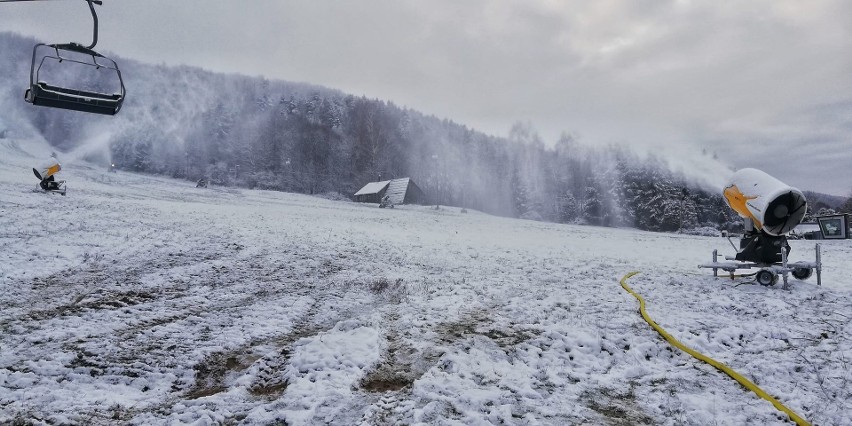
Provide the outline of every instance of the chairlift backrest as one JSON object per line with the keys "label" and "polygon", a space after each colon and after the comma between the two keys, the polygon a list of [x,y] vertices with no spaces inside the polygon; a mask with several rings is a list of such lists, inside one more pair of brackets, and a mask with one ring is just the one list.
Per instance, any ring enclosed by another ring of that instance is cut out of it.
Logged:
{"label": "chairlift backrest", "polygon": [[[25,100],[35,105],[109,115],[115,115],[121,108],[125,95],[125,88],[121,73],[114,61],[100,54],[89,48],[75,43],[63,44],[45,44],[41,43],[34,46],[30,77],[30,85],[25,94]],[[54,61],[58,64],[66,63],[92,67],[96,70],[104,70],[118,77],[118,93],[103,93],[98,91],[79,89],[58,84],[52,84],[42,80],[42,71],[45,61]],[[40,48],[49,48],[48,53],[41,55]]]}

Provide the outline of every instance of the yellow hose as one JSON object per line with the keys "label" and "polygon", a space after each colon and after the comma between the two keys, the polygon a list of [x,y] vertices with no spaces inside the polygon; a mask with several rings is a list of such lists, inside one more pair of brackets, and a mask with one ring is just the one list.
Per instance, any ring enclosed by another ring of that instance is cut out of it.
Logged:
{"label": "yellow hose", "polygon": [[772,403],[774,407],[788,415],[797,425],[804,426],[811,426],[808,422],[749,380],[729,367],[707,356],[688,347],[666,332],[662,327],[655,323],[647,313],[645,309],[645,302],[643,298],[629,287],[626,283],[627,280],[640,272],[637,271],[629,273],[623,277],[620,283],[623,288],[639,300],[640,308],[640,312],[645,321],[671,344],[697,359],[706,363],[725,373],[745,387],[764,399]]}

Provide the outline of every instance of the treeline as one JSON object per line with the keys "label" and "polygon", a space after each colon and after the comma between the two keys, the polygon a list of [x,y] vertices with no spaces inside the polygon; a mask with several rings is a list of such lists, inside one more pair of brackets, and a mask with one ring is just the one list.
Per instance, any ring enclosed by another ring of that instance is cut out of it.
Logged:
{"label": "treeline", "polygon": [[[495,214],[539,220],[609,226],[631,226],[654,231],[675,231],[706,227],[718,228],[735,221],[717,191],[708,191],[673,173],[661,158],[640,157],[621,147],[589,148],[565,134],[553,147],[546,146],[529,124],[517,123],[507,137],[493,137],[445,119],[441,119],[383,101],[350,95],[322,87],[242,76],[217,74],[194,68],[143,64],[118,58],[127,86],[127,99],[121,112],[113,118],[28,106],[20,98],[28,80],[31,49],[36,40],[0,33],[0,51],[6,52],[6,61],[0,63],[0,81],[6,97],[5,104],[55,146],[66,151],[83,149],[91,161],[113,162],[119,169],[167,175],[191,180],[208,179],[212,184],[308,193],[335,192],[350,196],[367,182],[409,176],[431,197],[431,203],[472,208]],[[70,80],[86,80],[74,70],[62,76]]]}

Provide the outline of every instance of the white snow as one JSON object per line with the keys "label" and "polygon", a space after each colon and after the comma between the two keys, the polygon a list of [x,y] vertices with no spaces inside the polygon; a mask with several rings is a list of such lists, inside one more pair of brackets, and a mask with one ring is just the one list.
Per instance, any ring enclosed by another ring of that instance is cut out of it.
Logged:
{"label": "white snow", "polygon": [[[217,188],[198,189],[190,182],[126,173],[60,158],[69,195],[37,193],[31,168],[51,153],[43,142],[0,139],[0,423],[27,421],[46,424],[273,424],[401,424],[785,424],[785,416],[716,370],[670,347],[639,317],[637,301],[617,284],[627,271],[642,271],[628,283],[647,299],[649,315],[684,343],[734,368],[812,422],[825,425],[852,424],[852,335],[852,241],[823,241],[824,285],[794,281],[790,291],[716,278],[695,265],[710,261],[712,249],[729,250],[728,242],[718,238],[563,225],[508,219],[446,207],[399,206],[392,209],[294,194]],[[792,260],[813,260],[813,242],[793,241]]]}

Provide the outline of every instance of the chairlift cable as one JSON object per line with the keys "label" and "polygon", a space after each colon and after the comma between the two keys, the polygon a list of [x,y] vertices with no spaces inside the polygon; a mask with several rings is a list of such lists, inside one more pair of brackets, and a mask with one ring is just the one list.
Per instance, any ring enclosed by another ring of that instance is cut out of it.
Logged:
{"label": "chairlift cable", "polygon": [[[43,1],[59,1],[57,0],[0,0],[0,2],[24,2]],[[91,2],[98,5],[102,5],[102,0],[92,0]],[[84,0],[87,1],[89,0]]]}

